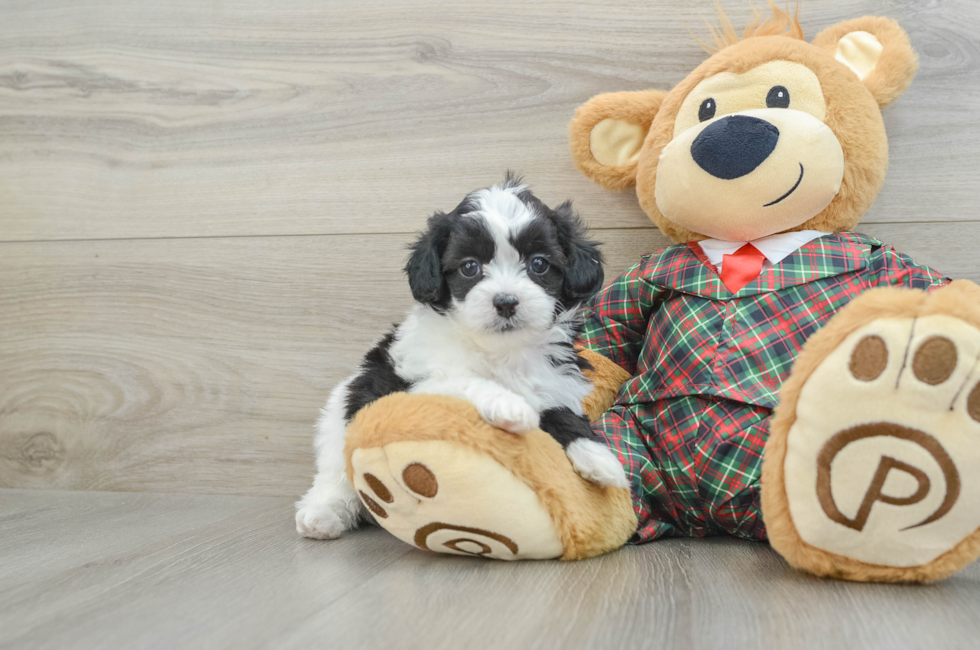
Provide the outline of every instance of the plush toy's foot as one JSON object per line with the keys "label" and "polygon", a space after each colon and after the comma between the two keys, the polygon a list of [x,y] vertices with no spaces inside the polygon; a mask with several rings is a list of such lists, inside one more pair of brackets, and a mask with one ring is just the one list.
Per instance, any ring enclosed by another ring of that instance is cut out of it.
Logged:
{"label": "plush toy's foot", "polygon": [[577,476],[558,442],[538,429],[517,437],[489,426],[469,402],[437,395],[412,395],[392,394],[361,410],[347,430],[348,475],[360,498],[381,526],[405,542],[425,550],[498,559],[581,559],[617,548],[627,541],[637,526],[628,489],[598,486]]}
{"label": "plush toy's foot", "polygon": [[766,451],[763,474],[763,512],[772,545],[794,566],[816,574],[860,581],[932,581],[953,574],[980,555],[980,288],[966,282],[957,282],[932,294],[898,289],[874,290],[854,301],[809,341],[783,388]]}

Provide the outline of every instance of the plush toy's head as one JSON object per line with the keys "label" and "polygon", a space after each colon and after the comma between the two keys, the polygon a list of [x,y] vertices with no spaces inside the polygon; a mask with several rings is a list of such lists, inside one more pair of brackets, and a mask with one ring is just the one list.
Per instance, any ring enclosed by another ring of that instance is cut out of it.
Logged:
{"label": "plush toy's head", "polygon": [[578,109],[570,127],[572,155],[581,171],[606,189],[621,189],[635,185],[641,207],[666,235],[679,242],[712,238],[742,242],[785,231],[808,229],[834,231],[853,229],[874,200],[883,183],[887,164],[887,141],[880,110],[906,90],[917,70],[917,58],[904,31],[893,20],[865,16],[829,27],[807,44],[796,19],[773,7],[774,18],[748,28],[740,42],[728,22],[718,40],[722,47],[671,91],[616,92],[596,96]]}

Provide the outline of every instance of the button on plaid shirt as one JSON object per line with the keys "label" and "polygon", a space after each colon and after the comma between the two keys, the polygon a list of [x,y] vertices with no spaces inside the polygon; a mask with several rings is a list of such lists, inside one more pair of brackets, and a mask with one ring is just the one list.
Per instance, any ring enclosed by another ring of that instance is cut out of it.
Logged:
{"label": "button on plaid shirt", "polygon": [[595,297],[586,315],[582,344],[616,362],[634,376],[621,387],[615,406],[593,425],[618,454],[630,477],[640,526],[634,541],[641,542],[668,535],[701,536],[726,533],[754,539],[766,539],[759,509],[759,480],[769,417],[778,400],[778,391],[807,339],[848,302],[869,288],[891,285],[933,290],[950,282],[947,278],[872,238],[858,233],[832,233],[811,241],[734,294],[725,287],[715,269],[696,244],[675,245],[647,257],[613,281]]}

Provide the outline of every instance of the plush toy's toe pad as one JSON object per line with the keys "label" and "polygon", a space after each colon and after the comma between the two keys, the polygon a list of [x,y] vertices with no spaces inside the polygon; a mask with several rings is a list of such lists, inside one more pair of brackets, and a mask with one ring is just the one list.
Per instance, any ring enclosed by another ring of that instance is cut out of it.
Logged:
{"label": "plush toy's toe pad", "polygon": [[787,434],[782,473],[790,519],[804,545],[869,567],[868,572],[841,573],[841,578],[930,580],[952,572],[976,557],[980,524],[980,330],[974,324],[947,314],[931,313],[917,317],[873,319],[848,335],[818,365],[799,392],[794,421]]}
{"label": "plush toy's toe pad", "polygon": [[563,546],[553,521],[533,490],[492,458],[465,445],[440,440],[395,442],[379,447],[355,449],[352,454],[353,484],[360,497],[380,525],[400,539],[419,548],[438,552],[508,560],[557,558],[563,554]]}

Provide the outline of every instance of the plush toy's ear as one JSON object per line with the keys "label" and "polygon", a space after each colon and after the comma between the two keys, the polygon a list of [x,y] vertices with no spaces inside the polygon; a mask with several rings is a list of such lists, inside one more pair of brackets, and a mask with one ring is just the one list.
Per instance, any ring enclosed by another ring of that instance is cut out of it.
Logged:
{"label": "plush toy's ear", "polygon": [[873,95],[881,108],[889,104],[908,88],[918,68],[918,57],[912,47],[905,31],[895,22],[884,17],[866,16],[843,22],[828,28],[815,37],[813,44],[828,51],[857,75]]}
{"label": "plush toy's ear", "polygon": [[606,93],[594,97],[578,108],[569,126],[570,147],[574,162],[583,173],[604,188],[618,190],[634,185],[639,153],[654,118],[667,94],[665,91],[648,90],[644,91]]}

